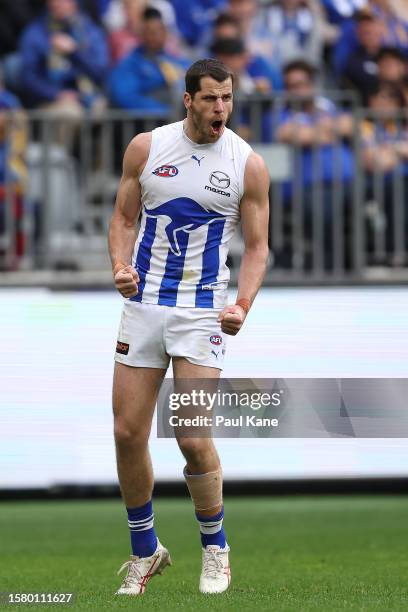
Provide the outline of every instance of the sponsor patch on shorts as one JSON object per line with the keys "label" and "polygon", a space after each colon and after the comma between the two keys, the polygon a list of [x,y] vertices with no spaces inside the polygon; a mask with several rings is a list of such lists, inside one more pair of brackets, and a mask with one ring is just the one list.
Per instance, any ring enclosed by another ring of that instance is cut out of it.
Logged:
{"label": "sponsor patch on shorts", "polygon": [[128,355],[129,349],[129,345],[130,344],[119,341],[117,341],[116,350],[116,352],[124,355]]}

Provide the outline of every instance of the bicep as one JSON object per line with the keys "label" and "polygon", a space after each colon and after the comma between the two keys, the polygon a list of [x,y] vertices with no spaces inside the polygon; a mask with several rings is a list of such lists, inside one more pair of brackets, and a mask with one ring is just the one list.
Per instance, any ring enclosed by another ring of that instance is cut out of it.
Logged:
{"label": "bicep", "polygon": [[140,134],[130,143],[125,153],[123,163],[123,170],[117,194],[115,206],[115,213],[122,216],[128,223],[135,223],[139,216],[141,208],[141,191],[139,178],[147,159],[150,147],[151,138],[151,134]]}
{"label": "bicep", "polygon": [[253,248],[258,246],[263,243],[267,244],[268,237],[269,215],[269,185],[270,181],[268,172],[262,158],[256,154],[252,153],[248,159],[245,170],[244,189],[244,193],[241,203],[241,222],[245,248]]}

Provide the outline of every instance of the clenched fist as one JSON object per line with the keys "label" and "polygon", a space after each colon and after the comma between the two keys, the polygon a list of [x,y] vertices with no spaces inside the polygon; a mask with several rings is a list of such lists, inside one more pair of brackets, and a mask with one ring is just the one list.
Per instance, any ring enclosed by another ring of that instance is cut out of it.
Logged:
{"label": "clenched fist", "polygon": [[114,280],[116,289],[120,292],[123,297],[128,298],[135,297],[138,293],[138,284],[140,280],[137,272],[131,265],[127,265],[117,270],[115,265],[114,274]]}
{"label": "clenched fist", "polygon": [[240,305],[236,304],[234,305],[226,306],[220,314],[217,320],[221,323],[221,330],[225,333],[229,335],[236,335],[242,326],[244,321],[246,317],[246,312]]}

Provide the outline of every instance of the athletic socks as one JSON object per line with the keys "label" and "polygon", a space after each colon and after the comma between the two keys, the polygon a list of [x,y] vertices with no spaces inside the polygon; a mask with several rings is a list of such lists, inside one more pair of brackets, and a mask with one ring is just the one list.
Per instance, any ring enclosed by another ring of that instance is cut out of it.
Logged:
{"label": "athletic socks", "polygon": [[221,510],[218,514],[211,516],[204,516],[198,512],[196,512],[196,517],[199,523],[202,546],[205,548],[210,545],[217,545],[224,549],[226,545],[226,540],[223,525],[224,510],[223,506]]}
{"label": "athletic socks", "polygon": [[155,551],[157,547],[157,538],[153,527],[154,521],[154,515],[151,500],[142,506],[133,508],[127,508],[128,519],[128,523],[130,531],[131,540],[132,554],[139,557],[150,557]]}

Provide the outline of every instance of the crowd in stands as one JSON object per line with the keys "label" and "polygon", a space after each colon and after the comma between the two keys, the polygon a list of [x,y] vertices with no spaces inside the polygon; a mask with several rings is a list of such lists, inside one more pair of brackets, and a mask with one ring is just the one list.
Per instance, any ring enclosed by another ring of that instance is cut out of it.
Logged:
{"label": "crowd in stands", "polygon": [[275,93],[283,90],[285,69],[292,61],[303,60],[319,73],[321,88],[355,90],[364,105],[379,82],[392,81],[406,93],[406,72],[408,56],[408,4],[402,0],[188,0],[35,0],[0,0],[2,18],[0,22],[0,61],[6,86],[27,109],[70,105],[91,110],[103,98],[107,107],[149,110],[166,110],[169,90],[182,84],[183,70],[198,57],[217,56],[229,63],[239,75],[239,89],[244,93]]}
{"label": "crowd in stands", "polygon": [[[408,1],[398,0],[0,0],[1,19],[0,24],[0,184],[5,171],[4,109],[45,109],[51,113],[63,112],[77,118],[89,113],[96,115],[107,108],[169,115],[173,101],[181,96],[185,69],[195,60],[202,57],[218,57],[236,73],[236,93],[244,95],[290,95],[290,100],[277,111],[270,107],[263,107],[262,132],[256,139],[285,143],[298,148],[302,161],[301,179],[305,190],[305,206],[307,210],[316,173],[312,152],[318,150],[318,170],[324,193],[330,192],[335,181],[341,180],[346,194],[352,180],[355,165],[351,143],[355,135],[348,107],[331,98],[331,90],[352,91],[359,106],[382,112],[383,119],[379,122],[369,117],[360,123],[359,130],[363,146],[362,164],[367,172],[380,171],[386,176],[399,166],[408,177],[408,149],[405,116],[408,98]],[[244,106],[239,130],[245,137],[252,138]],[[285,185],[285,197],[290,201],[292,184]],[[400,111],[402,119],[393,117],[392,111]]]}

